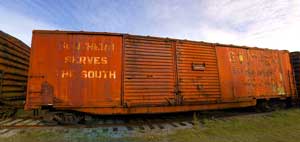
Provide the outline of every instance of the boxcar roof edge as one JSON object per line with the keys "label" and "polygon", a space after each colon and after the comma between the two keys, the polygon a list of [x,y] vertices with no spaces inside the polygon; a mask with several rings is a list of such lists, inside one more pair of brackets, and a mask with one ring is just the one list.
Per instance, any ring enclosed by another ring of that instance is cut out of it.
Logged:
{"label": "boxcar roof edge", "polygon": [[288,50],[273,49],[267,48],[263,48],[254,46],[238,45],[230,44],[214,43],[202,41],[198,41],[183,39],[172,38],[166,37],[161,37],[145,35],[138,35],[125,33],[121,33],[103,32],[99,32],[81,31],[70,31],[52,30],[33,30],[33,33],[46,34],[76,34],[93,35],[102,35],[119,36],[129,36],[144,37],[148,37],[152,38],[170,40],[178,41],[195,42],[193,43],[209,44],[219,46],[231,47],[236,48],[252,49],[265,50],[273,50],[289,52]]}
{"label": "boxcar roof edge", "polygon": [[[0,38],[1,38],[9,42],[10,43],[15,45],[16,46],[20,47],[20,46],[20,45],[19,45],[17,44],[21,44],[21,47],[22,46],[27,47],[25,48],[30,49],[30,47],[22,41],[19,39],[18,39],[15,37],[1,30],[0,31],[0,36],[1,34]],[[16,42],[13,41],[9,39],[10,38],[16,41]],[[24,48],[22,47],[20,48]],[[3,35],[5,36],[2,36]],[[19,43],[16,43],[17,42]]]}

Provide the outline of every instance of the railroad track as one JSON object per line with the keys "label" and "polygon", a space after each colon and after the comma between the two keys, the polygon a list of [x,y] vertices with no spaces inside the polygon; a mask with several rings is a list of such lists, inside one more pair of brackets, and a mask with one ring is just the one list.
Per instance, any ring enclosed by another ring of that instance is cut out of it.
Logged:
{"label": "railroad track", "polygon": [[0,120],[0,137],[8,137],[16,134],[22,130],[34,129],[39,128],[61,128],[65,129],[69,128],[92,129],[96,128],[99,132],[99,130],[104,133],[111,133],[115,134],[126,133],[144,133],[148,131],[165,130],[171,130],[180,129],[191,128],[196,124],[192,120],[186,121],[182,121],[164,117],[164,118],[153,119],[137,118],[131,120],[125,119],[118,119],[120,118],[114,119],[110,118],[98,119],[88,124],[64,125],[53,124],[47,123],[40,119],[24,118],[9,118]]}
{"label": "railroad track", "polygon": [[195,114],[191,113],[186,113],[177,115],[155,115],[132,117],[127,116],[125,117],[114,117],[94,118],[93,121],[85,124],[67,125],[61,125],[53,123],[49,123],[45,122],[41,119],[27,118],[12,118],[0,119],[0,137],[4,136],[5,137],[13,135],[17,133],[22,130],[41,128],[60,128],[65,129],[69,128],[92,129],[96,129],[104,133],[120,134],[121,133],[144,133],[149,131],[164,130],[172,130],[192,128],[196,125],[202,125],[202,120],[207,119],[216,119],[214,118],[224,119],[249,115],[266,115],[270,113],[266,113],[244,112],[228,111],[230,112],[216,111],[210,112],[197,114],[200,119],[195,120],[194,118]]}
{"label": "railroad track", "polygon": [[119,120],[111,120],[113,119],[105,120],[100,120],[91,124],[86,124],[66,125],[61,125],[48,123],[38,119],[26,119],[19,118],[13,119],[11,118],[7,119],[0,120],[0,129],[7,128],[11,128],[15,129],[20,128],[29,128],[48,127],[59,127],[78,128],[76,127],[85,128],[105,127],[112,127],[123,126],[127,127],[131,129],[130,127],[134,127],[138,126],[139,127],[142,125],[148,126],[151,128],[155,127],[150,125],[157,125],[160,129],[164,129],[165,128],[161,125],[169,124],[175,127],[181,126],[194,125],[194,121],[176,121],[172,122],[169,120],[162,121],[162,120],[154,122],[149,122],[149,120],[136,120],[140,122],[131,122],[127,123],[127,121]]}

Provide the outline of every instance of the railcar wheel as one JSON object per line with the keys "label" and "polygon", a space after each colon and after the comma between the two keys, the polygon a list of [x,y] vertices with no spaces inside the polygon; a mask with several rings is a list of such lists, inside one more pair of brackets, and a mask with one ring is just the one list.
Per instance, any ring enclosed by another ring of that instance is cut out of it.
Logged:
{"label": "railcar wheel", "polygon": [[61,113],[55,113],[54,118],[53,116],[53,120],[57,121],[60,124],[68,125],[73,124],[77,124],[84,119],[83,118],[83,117],[79,115],[77,115],[73,113],[59,112]]}
{"label": "railcar wheel", "polygon": [[43,116],[43,120],[48,123],[56,123],[64,125],[71,125],[78,124],[85,119],[84,118],[84,117],[80,115],[74,113],[62,112],[48,112]]}
{"label": "railcar wheel", "polygon": [[256,111],[261,112],[268,112],[272,111],[272,107],[271,107],[269,102],[265,100],[259,100],[257,103],[256,107]]}
{"label": "railcar wheel", "polygon": [[286,108],[287,106],[286,105],[286,101],[280,100],[273,100],[269,102],[270,106],[272,109],[273,110],[281,110]]}

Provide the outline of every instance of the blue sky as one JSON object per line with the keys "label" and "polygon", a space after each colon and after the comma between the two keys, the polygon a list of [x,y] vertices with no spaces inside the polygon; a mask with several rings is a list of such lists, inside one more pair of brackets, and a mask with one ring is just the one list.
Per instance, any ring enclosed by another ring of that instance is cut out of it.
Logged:
{"label": "blue sky", "polygon": [[239,45],[256,46],[264,48],[285,49],[292,51],[300,50],[300,0],[0,0],[0,30],[15,36],[30,45],[31,41],[31,34],[33,29],[90,31],[111,32],[158,36],[201,41],[214,42]]}

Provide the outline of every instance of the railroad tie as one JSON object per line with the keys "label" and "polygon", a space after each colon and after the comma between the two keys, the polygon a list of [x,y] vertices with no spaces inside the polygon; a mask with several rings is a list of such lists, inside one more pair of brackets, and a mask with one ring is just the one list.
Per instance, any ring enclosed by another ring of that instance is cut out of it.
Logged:
{"label": "railroad tie", "polygon": [[10,118],[8,119],[6,119],[0,122],[0,126],[1,125],[10,121],[14,119]]}
{"label": "railroad tie", "polygon": [[9,131],[9,129],[1,129],[0,131],[0,135],[1,135]]}
{"label": "railroad tie", "polygon": [[13,125],[19,122],[23,121],[23,119],[18,119],[11,121],[7,123],[4,123],[3,126],[8,126]]}
{"label": "railroad tie", "polygon": [[35,120],[31,122],[26,125],[36,125],[41,122],[39,121],[41,120]]}
{"label": "railroad tie", "polygon": [[17,126],[22,125],[26,125],[26,124],[31,122],[35,120],[29,119],[26,120],[19,123],[15,124]]}
{"label": "railroad tie", "polygon": [[169,123],[174,127],[179,127],[174,123]]}

